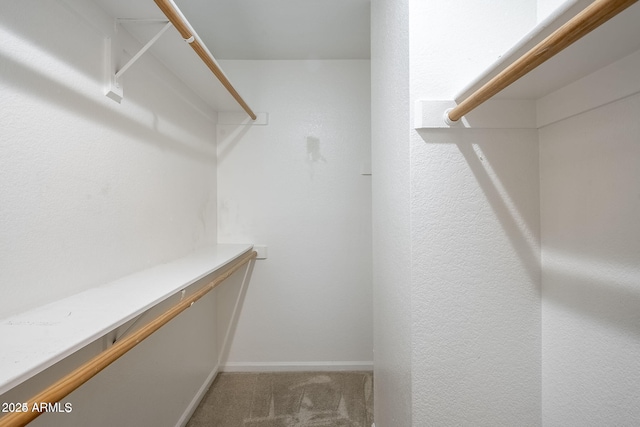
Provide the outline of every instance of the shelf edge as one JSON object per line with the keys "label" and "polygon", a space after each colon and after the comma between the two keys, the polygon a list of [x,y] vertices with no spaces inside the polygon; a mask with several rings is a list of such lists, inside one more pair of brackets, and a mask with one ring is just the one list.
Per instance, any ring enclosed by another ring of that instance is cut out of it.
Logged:
{"label": "shelf edge", "polygon": [[[52,303],[0,320],[0,339],[5,349],[0,356],[0,395],[8,391],[126,323],[202,279],[217,272],[230,262],[251,250],[253,246],[249,244],[219,244],[193,253],[185,257],[141,271],[106,284],[79,293]],[[107,302],[109,297],[119,304],[107,317],[102,312],[100,318],[95,319],[96,307],[115,307]]]}

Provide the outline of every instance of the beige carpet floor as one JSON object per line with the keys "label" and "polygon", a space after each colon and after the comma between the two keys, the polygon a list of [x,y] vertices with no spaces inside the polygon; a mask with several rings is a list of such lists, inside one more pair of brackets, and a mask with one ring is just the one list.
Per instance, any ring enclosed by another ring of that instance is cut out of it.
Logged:
{"label": "beige carpet floor", "polygon": [[186,427],[371,427],[373,420],[372,410],[373,404],[373,376],[371,372],[298,372],[294,373],[220,373],[196,410]]}

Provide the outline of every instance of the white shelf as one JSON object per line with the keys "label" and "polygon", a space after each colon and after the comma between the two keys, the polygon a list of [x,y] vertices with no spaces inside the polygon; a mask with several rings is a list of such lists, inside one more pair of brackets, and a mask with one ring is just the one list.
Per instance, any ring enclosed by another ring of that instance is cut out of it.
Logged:
{"label": "white shelf", "polygon": [[[636,3],[627,9],[523,77],[499,93],[493,98],[502,99],[538,99],[579,79],[640,49],[640,3]],[[570,0],[549,17],[538,25],[518,42],[495,63],[468,85],[455,97],[455,101],[461,101],[565,23],[591,3],[591,0]]]}
{"label": "white shelf", "polygon": [[503,129],[535,129],[631,95],[640,92],[640,75],[637,68],[640,63],[640,3],[636,3],[521,78],[466,115],[457,124],[445,121],[445,111],[454,107],[559,28],[590,4],[592,0],[570,0],[537,26],[517,43],[495,63],[464,88],[453,100],[417,100],[415,108],[414,129],[450,128]]}
{"label": "white shelf", "polygon": [[196,252],[178,260],[151,268],[55,302],[0,321],[0,341],[2,345],[0,356],[0,395],[110,332],[206,276],[213,273],[251,249],[253,245],[241,244],[220,244]]}

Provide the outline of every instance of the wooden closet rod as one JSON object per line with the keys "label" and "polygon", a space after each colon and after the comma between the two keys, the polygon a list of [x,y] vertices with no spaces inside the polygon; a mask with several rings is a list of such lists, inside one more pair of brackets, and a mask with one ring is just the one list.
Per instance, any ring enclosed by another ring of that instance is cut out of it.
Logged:
{"label": "wooden closet rod", "polygon": [[463,116],[550,58],[627,8],[638,1],[636,0],[595,0],[595,1],[506,68],[448,112],[449,121],[457,121]]}
{"label": "wooden closet rod", "polygon": [[187,41],[202,60],[218,79],[221,83],[250,117],[252,120],[256,120],[257,116],[247,104],[230,82],[215,60],[206,48],[201,44],[199,39],[194,32],[192,33],[190,25],[186,22],[182,15],[175,6],[172,0],[154,0],[157,5],[163,12],[169,20],[179,32],[183,38]]}
{"label": "wooden closet rod", "polygon": [[0,427],[13,427],[24,426],[39,416],[42,412],[32,411],[33,406],[39,407],[40,403],[49,403],[54,404],[61,401],[64,397],[68,395],[123,355],[197,301],[243,266],[257,256],[256,251],[251,251],[231,264],[226,270],[201,289],[172,307],[139,330],[125,337],[118,341],[105,351],[99,354],[35,396],[27,402],[27,412],[12,412],[0,419]]}

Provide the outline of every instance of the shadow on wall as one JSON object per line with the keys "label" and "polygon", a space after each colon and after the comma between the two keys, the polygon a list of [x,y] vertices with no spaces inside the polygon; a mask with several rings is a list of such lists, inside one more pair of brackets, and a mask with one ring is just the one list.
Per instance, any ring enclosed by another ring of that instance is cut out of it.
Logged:
{"label": "shadow on wall", "polygon": [[[48,37],[41,37],[47,29],[42,27],[50,26],[50,30],[61,24],[51,18],[51,14],[65,14],[73,21],[77,21],[80,15],[74,12],[72,8],[63,1],[43,4],[10,1],[2,3],[0,11],[0,32],[4,33],[3,38],[19,37],[20,41],[34,47],[52,56],[60,57],[59,52],[70,52],[67,46],[62,45],[57,35],[52,35]],[[103,81],[98,80],[88,65],[79,61],[72,64],[68,63],[77,73],[101,85]],[[5,39],[3,43],[9,41]],[[65,33],[63,37],[69,34]]]}
{"label": "shadow on wall", "polygon": [[539,258],[540,260],[539,228],[537,224],[531,224],[527,215],[521,214],[525,210],[519,207],[518,202],[523,202],[518,191],[509,189],[509,185],[512,179],[516,178],[516,174],[512,173],[507,177],[501,177],[499,171],[505,171],[500,167],[493,168],[492,165],[501,163],[492,160],[498,150],[502,151],[501,156],[510,155],[503,152],[509,150],[508,144],[496,144],[488,143],[470,144],[466,142],[457,142],[456,145],[466,160],[480,187],[484,193],[507,236],[527,271],[532,283],[540,283],[540,277]]}
{"label": "shadow on wall", "polygon": [[[554,248],[545,248],[542,270],[540,264],[539,226],[520,212],[532,209],[531,203],[536,203],[517,191],[516,185],[521,178],[516,167],[523,161],[515,161],[510,165],[504,161],[512,156],[523,156],[512,151],[515,147],[508,143],[493,143],[485,130],[466,129],[457,131],[437,130],[419,131],[425,142],[455,144],[464,158],[511,243],[533,283],[545,283],[545,301],[562,305],[575,312],[609,325],[640,339],[640,268],[635,265],[624,265],[605,260],[564,253]],[[537,166],[537,156],[532,161]],[[507,129],[500,132],[512,132]]]}
{"label": "shadow on wall", "polygon": [[[47,102],[115,129],[113,119],[120,119],[116,127],[123,132],[151,142],[151,138],[140,130],[154,130],[153,144],[195,158],[214,160],[216,156],[206,150],[189,146],[190,126],[173,120],[174,111],[183,114],[196,112],[208,121],[212,121],[211,111],[205,112],[186,96],[184,89],[163,77],[163,73],[171,74],[156,61],[147,66],[143,77],[138,71],[136,86],[142,86],[151,82],[163,85],[160,91],[155,85],[152,90],[131,86],[126,95],[129,110],[120,112],[101,104],[86,98],[103,98],[104,47],[102,43],[106,37],[83,13],[77,12],[84,6],[72,6],[64,1],[38,5],[27,2],[3,2],[0,8],[0,39],[4,40],[0,47],[0,78],[26,93],[34,95]],[[137,114],[142,112],[147,123],[137,122],[129,117],[133,108]],[[95,92],[85,93],[77,89],[78,83],[95,87]],[[134,47],[142,45],[128,35],[123,37]],[[136,102],[134,92],[144,95],[144,102]],[[167,103],[167,93],[180,100]],[[158,118],[156,106],[163,108],[162,117]],[[165,132],[160,131],[158,124],[164,125]],[[153,60],[143,56],[141,62]],[[57,31],[64,27],[64,31]]]}
{"label": "shadow on wall", "polygon": [[[465,160],[510,242],[512,247],[520,259],[532,283],[540,284],[540,240],[539,224],[525,212],[539,209],[538,199],[533,200],[521,191],[522,181],[530,180],[530,177],[522,177],[518,166],[530,160],[523,157],[529,152],[520,144],[509,143],[522,136],[522,130],[500,130],[502,136],[506,132],[511,132],[506,141],[503,136],[499,142],[495,140],[495,133],[485,130],[463,129],[459,130],[443,129],[418,130],[425,143],[434,144],[455,144]],[[536,156],[531,159],[533,172],[537,173],[538,167],[537,145],[530,148],[536,152]]]}
{"label": "shadow on wall", "polygon": [[[199,161],[203,160],[214,161],[216,156],[211,152],[187,146],[182,142],[145,125],[105,106],[81,93],[55,81],[46,75],[23,65],[0,53],[0,61],[3,65],[3,70],[12,69],[11,73],[3,72],[0,77],[3,81],[8,82],[11,86],[53,105],[69,111],[75,115],[87,119],[107,128],[111,128],[120,133],[124,133],[132,137],[163,149],[169,149],[179,154]],[[158,123],[156,117],[154,123]]]}
{"label": "shadow on wall", "polygon": [[545,249],[545,258],[543,275],[545,284],[545,301],[554,304],[559,304],[579,314],[587,315],[592,319],[596,319],[601,323],[612,326],[622,331],[627,335],[640,339],[640,267],[623,265],[569,255],[550,249]]}
{"label": "shadow on wall", "polygon": [[237,124],[235,128],[231,129],[231,125],[227,125],[222,127],[218,126],[217,134],[218,133],[217,141],[218,151],[217,157],[218,165],[222,164],[228,156],[249,131],[253,126],[250,124]]}

